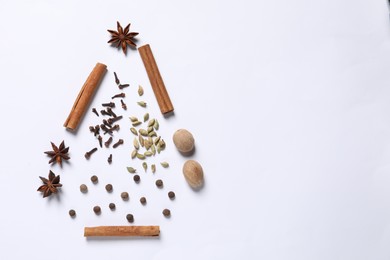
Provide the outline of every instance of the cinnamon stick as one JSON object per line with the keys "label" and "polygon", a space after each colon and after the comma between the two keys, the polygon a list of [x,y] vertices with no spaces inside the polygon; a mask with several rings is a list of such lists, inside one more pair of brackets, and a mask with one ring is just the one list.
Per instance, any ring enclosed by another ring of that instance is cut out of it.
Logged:
{"label": "cinnamon stick", "polygon": [[94,94],[102,79],[105,74],[107,66],[98,62],[88,77],[86,81],[82,87],[74,103],[70,113],[63,126],[70,130],[76,130],[91,101]]}
{"label": "cinnamon stick", "polygon": [[161,111],[164,114],[171,112],[174,110],[173,106],[161,76],[155,60],[149,44],[144,45],[138,48],[141,58],[142,59],[150,81],[151,85]]}
{"label": "cinnamon stick", "polygon": [[160,232],[159,226],[99,226],[95,227],[85,227],[84,230],[84,236],[87,237],[92,237],[119,236],[159,236]]}

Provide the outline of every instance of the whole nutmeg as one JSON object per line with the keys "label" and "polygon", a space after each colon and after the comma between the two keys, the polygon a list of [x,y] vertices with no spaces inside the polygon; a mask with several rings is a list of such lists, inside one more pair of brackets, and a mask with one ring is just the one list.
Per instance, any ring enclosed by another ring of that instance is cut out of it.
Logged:
{"label": "whole nutmeg", "polygon": [[183,153],[187,153],[192,151],[194,147],[194,138],[193,136],[188,130],[184,129],[180,129],[176,131],[173,136],[173,141],[176,147],[179,151]]}
{"label": "whole nutmeg", "polygon": [[183,173],[185,178],[188,183],[192,188],[197,189],[201,188],[204,182],[204,179],[203,170],[201,166],[197,161],[193,160],[188,160],[184,163],[183,168]]}

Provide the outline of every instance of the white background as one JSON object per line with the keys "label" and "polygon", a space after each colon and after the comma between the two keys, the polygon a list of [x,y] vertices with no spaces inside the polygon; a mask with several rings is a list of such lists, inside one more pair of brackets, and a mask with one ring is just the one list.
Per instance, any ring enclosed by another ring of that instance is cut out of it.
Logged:
{"label": "white background", "polygon": [[[1,90],[0,171],[0,259],[311,259],[390,259],[390,25],[387,1],[342,0],[180,1],[95,1],[0,0],[0,86]],[[155,175],[142,173],[142,167],[130,159],[132,137],[128,118],[121,122],[122,129],[116,137],[124,137],[126,144],[114,151],[100,150],[87,162],[82,155],[97,144],[87,128],[97,122],[96,116],[88,112],[76,134],[68,133],[62,126],[78,92],[96,62],[108,64],[108,71],[92,103],[96,107],[117,92],[112,71],[117,72],[122,81],[132,84],[126,91],[129,110],[123,116],[137,115],[141,118],[145,110],[135,106],[137,84],[143,85],[149,113],[160,120],[160,133],[167,142],[167,150],[153,161],[168,160],[172,166],[167,170],[159,169]],[[132,23],[131,30],[139,32],[138,45],[150,43],[175,108],[175,115],[166,120],[161,116],[138,52],[129,51],[127,56],[105,43],[110,39],[106,29],[115,29],[117,20],[123,24]],[[183,178],[181,167],[186,159],[175,150],[170,137],[177,128],[187,128],[195,135],[197,152],[192,156],[203,165],[207,185],[199,192],[192,192]],[[127,225],[125,214],[134,213],[137,225],[161,225],[160,239],[84,239],[83,226],[108,225]],[[59,175],[64,186],[59,198],[43,199],[36,190],[41,183],[38,176],[46,176],[50,168]],[[50,140],[58,144],[64,139],[70,147],[70,164],[50,166],[43,152],[50,149]],[[138,186],[124,168],[131,165],[138,167],[142,180]],[[118,194],[126,189],[131,195],[130,202],[122,202]],[[157,190],[153,183],[157,177],[165,181],[164,190]],[[166,220],[160,212],[165,206],[171,209],[172,217]],[[104,211],[98,217],[93,214],[92,207],[98,203]],[[92,185],[88,179],[93,173],[100,177],[99,185]],[[149,201],[145,208],[137,202],[140,195],[146,195]],[[106,183],[114,184],[114,194],[107,194],[103,188]],[[117,212],[110,212],[106,206],[111,200],[117,203]],[[172,189],[177,193],[176,201],[170,201],[165,194]],[[79,187],[83,182],[89,186],[89,194],[80,194]],[[67,215],[70,208],[76,209],[78,218],[72,219]],[[110,167],[105,160],[111,151],[115,161]]]}

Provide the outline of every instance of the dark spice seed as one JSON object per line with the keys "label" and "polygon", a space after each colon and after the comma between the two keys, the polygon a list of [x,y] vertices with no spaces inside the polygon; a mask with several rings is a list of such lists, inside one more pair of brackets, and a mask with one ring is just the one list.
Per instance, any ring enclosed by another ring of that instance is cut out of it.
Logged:
{"label": "dark spice seed", "polygon": [[155,183],[157,187],[161,188],[163,185],[163,181],[160,179],[158,179]]}
{"label": "dark spice seed", "polygon": [[107,107],[106,112],[107,110],[107,114],[108,113],[113,117],[117,117],[117,116],[110,107]]}
{"label": "dark spice seed", "polygon": [[174,199],[175,197],[175,193],[173,191],[169,191],[171,192],[168,192],[168,196],[170,199]]}
{"label": "dark spice seed", "polygon": [[140,180],[140,176],[138,175],[134,175],[133,178],[134,181],[138,183]]}
{"label": "dark spice seed", "polygon": [[112,192],[113,188],[112,184],[107,184],[105,187],[106,191],[108,192]]}
{"label": "dark spice seed", "polygon": [[131,86],[128,84],[121,84],[117,86],[120,88],[118,89],[123,89],[123,88]]}
{"label": "dark spice seed", "polygon": [[109,107],[114,108],[115,107],[115,103],[114,102],[110,102],[108,103],[103,103],[102,106],[105,107]]}
{"label": "dark spice seed", "polygon": [[126,218],[128,221],[128,222],[133,223],[134,221],[134,216],[132,214],[128,214],[127,213]]}
{"label": "dark spice seed", "polygon": [[119,120],[123,118],[124,117],[120,115],[120,116],[115,117],[111,118],[108,119],[108,123],[112,124]]}
{"label": "dark spice seed", "polygon": [[165,217],[169,217],[171,213],[169,209],[164,209],[163,212],[162,212]]}
{"label": "dark spice seed", "polygon": [[69,214],[71,217],[75,217],[76,215],[76,214],[75,210],[71,209],[70,211],[69,209]]}
{"label": "dark spice seed", "polygon": [[121,94],[114,95],[112,98],[112,99],[117,98],[124,98],[125,97],[125,93],[119,93]]}
{"label": "dark spice seed", "polygon": [[83,184],[80,185],[80,190],[82,193],[86,193],[88,190],[88,189],[87,185]]}
{"label": "dark spice seed", "polygon": [[99,134],[98,138],[99,144],[102,149],[102,142],[103,140],[101,136]]}
{"label": "dark spice seed", "polygon": [[91,150],[85,153],[85,158],[88,159],[90,158],[93,153],[97,151],[97,148],[96,147]]}
{"label": "dark spice seed", "polygon": [[97,112],[96,108],[92,108],[92,112],[95,113],[99,118],[98,110]]}
{"label": "dark spice seed", "polygon": [[123,139],[119,139],[118,142],[113,145],[113,148],[116,148],[120,145],[124,143]]}
{"label": "dark spice seed", "polygon": [[100,214],[101,213],[101,209],[100,206],[94,206],[93,210],[95,213],[96,214]]}
{"label": "dark spice seed", "polygon": [[140,199],[140,203],[144,205],[145,203],[146,205],[146,198],[145,197],[141,197]]}
{"label": "dark spice seed", "polygon": [[112,136],[111,138],[110,136],[109,139],[104,143],[107,148],[108,148],[113,140]]}
{"label": "dark spice seed", "polygon": [[127,110],[127,106],[121,98],[121,105],[124,110]]}
{"label": "dark spice seed", "polygon": [[105,110],[101,110],[100,112],[101,114],[106,116],[110,116],[110,114]]}
{"label": "dark spice seed", "polygon": [[120,81],[116,73],[117,72],[114,72],[115,82],[118,86],[120,83]]}
{"label": "dark spice seed", "polygon": [[91,176],[91,179],[92,183],[96,184],[98,181],[98,177],[96,175],[92,175],[94,176]]}
{"label": "dark spice seed", "polygon": [[107,160],[110,165],[112,162],[112,154],[110,154]]}
{"label": "dark spice seed", "polygon": [[109,206],[109,207],[111,210],[115,210],[116,209],[116,205],[114,203],[110,203]]}
{"label": "dark spice seed", "polygon": [[128,192],[122,192],[121,194],[121,198],[126,201],[129,199],[129,195]]}

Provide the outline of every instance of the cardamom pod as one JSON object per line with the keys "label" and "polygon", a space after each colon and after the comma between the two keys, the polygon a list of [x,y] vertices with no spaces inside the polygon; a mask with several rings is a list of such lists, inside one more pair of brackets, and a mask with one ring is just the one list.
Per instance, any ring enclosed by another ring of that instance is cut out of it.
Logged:
{"label": "cardamom pod", "polygon": [[144,129],[139,129],[139,134],[143,136],[147,136],[148,134],[148,132]]}
{"label": "cardamom pod", "polygon": [[142,147],[144,147],[144,139],[141,135],[137,136],[139,137],[139,142]]}
{"label": "cardamom pod", "polygon": [[156,118],[153,126],[155,130],[158,130],[159,128],[159,124],[157,120]]}
{"label": "cardamom pod", "polygon": [[146,158],[144,154],[137,153],[137,158],[143,160]]}
{"label": "cardamom pod", "polygon": [[142,107],[146,107],[147,103],[143,101],[140,101],[136,103],[138,104],[138,105]]}
{"label": "cardamom pod", "polygon": [[146,113],[144,116],[144,121],[145,123],[148,119],[149,121],[149,113]]}
{"label": "cardamom pod", "polygon": [[156,150],[154,145],[151,145],[151,151],[153,154],[154,156],[156,154]]}
{"label": "cardamom pod", "polygon": [[132,167],[127,167],[128,172],[131,173],[136,173],[136,169]]}
{"label": "cardamom pod", "polygon": [[129,117],[131,121],[131,122],[135,122],[138,121],[138,118],[134,116],[130,116],[132,117]]}
{"label": "cardamom pod", "polygon": [[138,136],[138,134],[137,130],[133,127],[131,127],[130,130],[134,135]]}
{"label": "cardamom pod", "polygon": [[150,127],[154,126],[155,120],[156,119],[151,119],[148,123],[148,127]]}
{"label": "cardamom pod", "polygon": [[138,90],[139,97],[140,95],[141,97],[144,93],[144,91],[141,85],[139,85]]}
{"label": "cardamom pod", "polygon": [[162,162],[160,163],[162,167],[167,168],[169,167],[169,163],[165,162]]}
{"label": "cardamom pod", "polygon": [[132,160],[133,159],[137,156],[138,151],[137,150],[133,150],[131,156]]}
{"label": "cardamom pod", "polygon": [[154,143],[156,146],[158,144],[161,138],[161,136],[159,136],[155,138]]}
{"label": "cardamom pod", "polygon": [[155,173],[156,169],[156,165],[154,164],[152,164],[151,167],[152,173]]}
{"label": "cardamom pod", "polygon": [[151,125],[150,127],[147,128],[147,132],[149,133],[155,130],[154,129]]}
{"label": "cardamom pod", "polygon": [[140,121],[136,121],[131,124],[134,126],[134,127],[139,125],[142,123]]}
{"label": "cardamom pod", "polygon": [[147,163],[145,162],[143,162],[142,165],[144,169],[145,173],[147,170]]}
{"label": "cardamom pod", "polygon": [[136,150],[139,150],[140,146],[139,147],[139,143],[136,137],[135,139],[134,137],[133,144]]}
{"label": "cardamom pod", "polygon": [[151,131],[153,132],[149,132],[148,135],[150,137],[157,137],[157,135],[155,131]]}
{"label": "cardamom pod", "polygon": [[148,151],[147,150],[144,154],[144,155],[149,157],[153,155],[152,152]]}

